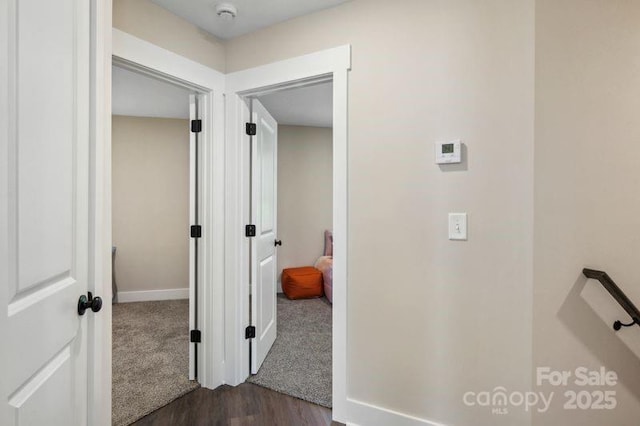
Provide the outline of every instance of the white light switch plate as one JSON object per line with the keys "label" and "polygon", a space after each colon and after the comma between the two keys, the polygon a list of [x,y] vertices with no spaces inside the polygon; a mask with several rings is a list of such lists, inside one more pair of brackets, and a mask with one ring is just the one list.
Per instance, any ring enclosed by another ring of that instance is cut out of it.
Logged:
{"label": "white light switch plate", "polygon": [[449,233],[449,240],[467,240],[467,213],[449,213],[449,221],[448,225]]}

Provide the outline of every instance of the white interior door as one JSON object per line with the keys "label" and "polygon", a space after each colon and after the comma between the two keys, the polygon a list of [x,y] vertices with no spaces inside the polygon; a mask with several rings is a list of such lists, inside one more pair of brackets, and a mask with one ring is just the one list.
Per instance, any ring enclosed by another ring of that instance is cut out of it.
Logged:
{"label": "white interior door", "polygon": [[251,341],[251,373],[256,374],[276,339],[277,329],[277,315],[276,248],[275,243],[277,235],[277,123],[258,100],[253,99],[252,104],[252,122],[256,124],[256,134],[252,148],[252,218],[256,228],[256,236],[252,245],[252,271],[251,294],[252,323],[256,331],[256,336]]}
{"label": "white interior door", "polygon": [[90,77],[90,2],[83,0],[2,0],[0,4],[0,193],[0,333],[2,341],[0,352],[0,389],[3,397],[0,406],[0,425],[87,425],[87,324],[91,309],[82,317],[77,310],[79,296],[87,294],[88,264],[88,196]]}
{"label": "white interior door", "polygon": [[[192,124],[190,135],[190,208],[189,206],[190,224],[193,226],[200,225],[199,196],[199,157],[200,131],[196,131]],[[191,237],[189,247],[189,330],[199,330],[198,317],[198,291],[199,269],[198,246],[199,238]],[[190,342],[189,347],[189,380],[196,380],[198,375],[198,343]],[[201,111],[200,100],[196,94],[189,96],[190,124],[201,118],[200,109]]]}

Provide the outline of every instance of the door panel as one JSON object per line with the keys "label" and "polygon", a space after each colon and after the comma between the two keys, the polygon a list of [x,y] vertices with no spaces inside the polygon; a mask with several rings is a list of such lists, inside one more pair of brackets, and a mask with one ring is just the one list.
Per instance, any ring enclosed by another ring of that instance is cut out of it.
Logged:
{"label": "door panel", "polygon": [[50,397],[54,393],[68,394],[72,392],[73,384],[71,380],[72,374],[71,350],[68,345],[38,373],[31,379],[18,391],[9,398],[9,405],[14,409],[14,416],[17,420],[18,425],[28,425],[63,424],[69,419],[73,417],[73,405],[71,400],[60,401]]}
{"label": "door panel", "polygon": [[257,373],[275,340],[277,332],[277,314],[276,251],[274,243],[277,235],[277,123],[257,99],[252,100],[253,122],[257,124],[256,136],[254,137],[252,171],[252,213],[256,226],[256,237],[252,245],[252,277],[252,323],[256,328],[256,337],[251,340],[252,349],[251,370],[252,374]]}
{"label": "door panel", "polygon": [[272,128],[267,120],[259,115],[258,139],[259,155],[258,160],[260,164],[261,171],[260,198],[260,226],[261,235],[265,235],[274,232],[274,207],[273,203],[275,198],[275,178],[274,174],[275,166],[275,154],[276,150],[274,137],[276,130]]}
{"label": "door panel", "polygon": [[[56,282],[56,278],[63,274],[70,275],[72,256],[72,202],[74,110],[75,106],[74,81],[75,68],[74,17],[75,0],[48,2],[34,0],[20,1],[17,12],[17,53],[16,140],[16,176],[20,191],[18,199],[17,219],[19,240],[18,245],[18,292],[40,285]],[[52,143],[45,143],[54,135],[67,135]],[[37,116],[37,126],[34,120]]]}
{"label": "door panel", "polygon": [[259,293],[261,298],[258,308],[259,321],[258,322],[261,326],[260,333],[256,335],[261,340],[265,338],[267,333],[271,331],[276,319],[273,302],[272,294],[276,294],[276,289],[273,285],[274,281],[270,279],[275,273],[274,256],[270,256],[261,262],[258,276],[259,282],[258,284],[261,289]]}
{"label": "door panel", "polygon": [[87,423],[87,364],[86,319],[77,314],[78,297],[87,293],[88,253],[89,76],[90,4],[85,0],[4,0],[0,7],[0,26],[3,30],[0,36],[0,82],[8,91],[0,99],[5,117],[0,123],[0,167],[0,191],[3,206],[0,210],[0,308],[0,328],[3,338],[2,360],[0,364],[1,390],[4,398],[0,410],[0,425],[79,425]]}

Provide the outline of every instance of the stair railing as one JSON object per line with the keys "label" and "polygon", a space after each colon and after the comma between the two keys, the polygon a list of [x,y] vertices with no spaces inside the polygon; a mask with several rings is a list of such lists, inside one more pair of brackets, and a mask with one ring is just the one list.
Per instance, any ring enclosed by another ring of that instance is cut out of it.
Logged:
{"label": "stair railing", "polygon": [[637,308],[619,287],[609,276],[607,272],[585,268],[582,271],[585,277],[592,279],[598,280],[602,285],[618,303],[632,318],[632,322],[626,323],[616,320],[613,325],[614,330],[618,331],[623,327],[629,327],[635,325],[640,325],[640,312]]}

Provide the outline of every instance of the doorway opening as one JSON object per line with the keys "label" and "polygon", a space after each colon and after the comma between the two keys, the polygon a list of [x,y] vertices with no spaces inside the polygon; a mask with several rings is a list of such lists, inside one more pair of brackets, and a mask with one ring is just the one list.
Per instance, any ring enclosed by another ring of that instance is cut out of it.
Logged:
{"label": "doorway opening", "polygon": [[[227,339],[225,349],[227,353],[229,383],[235,385],[245,382],[251,374],[251,359],[253,355],[251,332],[258,316],[249,314],[254,298],[249,296],[253,285],[251,280],[252,246],[253,237],[246,237],[246,225],[251,223],[250,167],[249,160],[252,153],[246,124],[252,122],[252,115],[246,100],[289,89],[329,82],[333,85],[332,118],[333,181],[332,208],[333,248],[332,329],[332,417],[335,421],[346,422],[350,411],[358,408],[346,397],[347,377],[347,299],[348,253],[347,247],[348,225],[348,76],[351,67],[351,46],[345,45],[232,73],[226,75],[226,145],[227,191],[235,196],[227,198],[225,219],[228,238],[225,254],[227,268],[225,274],[229,289],[226,293],[226,319],[225,328]],[[255,329],[255,335],[260,336],[259,331]]]}
{"label": "doorway opening", "polygon": [[112,326],[112,417],[114,426],[129,424],[180,396],[199,387],[197,380],[197,344],[190,330],[197,330],[198,234],[199,175],[198,170],[198,95],[194,89],[177,85],[117,64],[113,68],[111,169],[112,177],[112,265],[113,269]]}
{"label": "doorway opening", "polygon": [[304,85],[251,96],[244,98],[256,133],[250,136],[249,182],[250,221],[255,227],[255,235],[250,242],[250,299],[249,322],[255,329],[255,336],[250,341],[250,376],[247,381],[330,408],[332,404],[332,359],[333,203],[333,85],[330,78]]}

